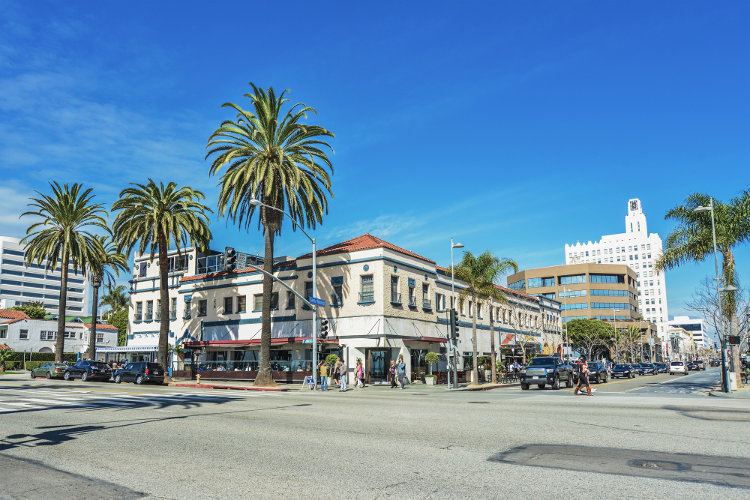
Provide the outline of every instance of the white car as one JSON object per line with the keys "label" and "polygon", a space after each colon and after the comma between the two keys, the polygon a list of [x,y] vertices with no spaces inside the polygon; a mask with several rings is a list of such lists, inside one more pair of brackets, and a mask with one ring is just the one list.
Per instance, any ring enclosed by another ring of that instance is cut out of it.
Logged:
{"label": "white car", "polygon": [[686,376],[688,373],[687,367],[685,363],[681,361],[672,361],[669,366],[669,374],[671,375],[681,373]]}

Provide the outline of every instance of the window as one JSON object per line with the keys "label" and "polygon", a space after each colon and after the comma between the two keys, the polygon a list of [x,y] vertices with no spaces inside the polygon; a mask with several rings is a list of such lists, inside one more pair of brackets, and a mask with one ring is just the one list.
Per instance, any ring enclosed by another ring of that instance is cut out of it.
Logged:
{"label": "window", "polygon": [[23,329],[19,331],[19,339],[24,340],[28,340],[29,338],[29,334],[27,329]]}
{"label": "window", "polygon": [[[305,291],[304,296],[308,301],[313,295],[313,284],[311,281],[307,281],[306,283],[305,281]],[[306,304],[303,304],[303,309],[308,310],[311,308]]]}
{"label": "window", "polygon": [[143,262],[140,264],[139,271],[139,277],[145,277],[146,275],[148,265],[147,262]]}
{"label": "window", "polygon": [[104,341],[104,334],[102,333],[97,333],[96,336],[96,342],[99,343],[103,343]]}
{"label": "window", "polygon": [[590,283],[607,283],[612,284],[621,283],[625,283],[624,275],[614,275],[594,274],[590,274]]}
{"label": "window", "polygon": [[292,309],[290,310],[296,309],[296,296],[291,291],[287,291],[287,309]]}
{"label": "window", "polygon": [[40,340],[45,341],[55,341],[57,336],[57,332],[51,331],[41,331],[40,334]]}
{"label": "window", "polygon": [[147,301],[146,304],[146,311],[145,320],[147,321],[151,321],[153,317],[153,301]]}
{"label": "window", "polygon": [[361,275],[360,300],[362,302],[374,302],[374,296],[373,275]]}
{"label": "window", "polygon": [[398,290],[399,290],[399,280],[398,276],[391,276],[391,303],[396,304],[401,304],[401,295]]}
{"label": "window", "polygon": [[187,297],[185,301],[185,306],[184,319],[189,320],[187,319],[191,319],[191,304],[192,302],[190,297]]}
{"label": "window", "polygon": [[[76,339],[76,332],[66,331],[64,333],[64,338],[67,339]],[[83,338],[83,334],[81,332],[80,338]]]}
{"label": "window", "polygon": [[409,307],[416,307],[415,285],[415,281],[413,278],[409,278],[408,281],[408,291]]}
{"label": "window", "polygon": [[138,322],[142,320],[143,308],[143,303],[141,302],[137,302],[136,304],[135,321]]}
{"label": "window", "polygon": [[[565,298],[580,297],[588,295],[586,290],[575,290],[573,291],[568,291],[560,292],[559,295],[560,298]],[[550,297],[553,298],[555,297]]]}
{"label": "window", "polygon": [[577,284],[586,283],[586,277],[584,274],[577,275],[559,276],[559,284],[562,285]]}
{"label": "window", "polygon": [[436,295],[436,307],[438,311],[444,311],[446,308],[445,298],[445,294],[441,294],[439,293],[437,294]]}
{"label": "window", "polygon": [[224,297],[224,313],[225,315],[234,313],[233,312],[233,297],[231,296],[227,296],[229,297]]}
{"label": "window", "polygon": [[237,296],[237,308],[236,313],[245,313],[247,309],[246,306],[246,296],[242,295],[241,296]]}
{"label": "window", "polygon": [[0,339],[4,339],[7,338],[7,329],[0,329]]}
{"label": "window", "polygon": [[423,309],[431,310],[432,308],[430,297],[429,286],[430,285],[426,283],[422,285],[423,299]]}
{"label": "window", "polygon": [[169,271],[180,271],[188,269],[188,255],[182,255],[170,257],[168,259],[169,267]]}
{"label": "window", "polygon": [[524,280],[520,280],[508,284],[508,288],[509,288],[516,291],[520,291],[524,289],[525,287],[525,282]]}
{"label": "window", "polygon": [[331,304],[332,307],[340,307],[343,303],[343,276],[338,276],[336,277],[332,277],[331,280],[332,291]]}
{"label": "window", "polygon": [[205,317],[207,314],[207,300],[203,299],[198,301],[198,316],[201,317]]}
{"label": "window", "polygon": [[161,319],[161,300],[157,298],[156,305],[155,318],[157,321]]}
{"label": "window", "polygon": [[177,306],[177,299],[178,298],[175,297],[171,298],[170,311],[170,319],[174,321],[177,317],[177,310],[176,312]]}
{"label": "window", "polygon": [[[253,311],[261,311],[263,307],[263,294],[257,294],[253,296],[253,300],[254,298]],[[273,292],[271,295],[271,300],[270,309],[274,310],[278,309],[278,292]]]}

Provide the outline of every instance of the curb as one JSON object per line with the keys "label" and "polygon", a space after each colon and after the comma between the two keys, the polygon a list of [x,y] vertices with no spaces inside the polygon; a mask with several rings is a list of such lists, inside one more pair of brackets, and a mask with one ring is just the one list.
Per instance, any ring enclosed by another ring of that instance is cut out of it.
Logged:
{"label": "curb", "polygon": [[458,390],[469,391],[485,391],[497,389],[509,388],[520,387],[520,383],[515,383],[513,384],[500,384],[485,386],[468,386]]}
{"label": "curb", "polygon": [[173,383],[168,386],[177,387],[205,389],[232,390],[279,392],[286,392],[290,390],[287,388],[258,387],[250,386],[234,386],[228,385],[206,384],[184,383]]}

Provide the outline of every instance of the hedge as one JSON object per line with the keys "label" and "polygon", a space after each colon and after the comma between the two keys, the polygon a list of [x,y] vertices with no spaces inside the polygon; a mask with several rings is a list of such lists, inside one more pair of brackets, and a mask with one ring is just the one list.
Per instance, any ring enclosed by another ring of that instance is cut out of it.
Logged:
{"label": "hedge", "polygon": [[[10,361],[17,361],[22,363],[24,359],[24,354],[26,360],[29,361],[29,352],[14,351],[9,354],[6,363],[7,366]],[[46,362],[55,361],[55,353],[31,353],[31,361],[41,361]],[[75,362],[77,358],[77,353],[63,353],[63,360],[70,362]]]}

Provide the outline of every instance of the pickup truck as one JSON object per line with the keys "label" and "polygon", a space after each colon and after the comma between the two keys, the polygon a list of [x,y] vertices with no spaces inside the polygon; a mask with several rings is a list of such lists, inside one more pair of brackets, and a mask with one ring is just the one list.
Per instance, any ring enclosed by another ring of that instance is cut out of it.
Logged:
{"label": "pickup truck", "polygon": [[544,357],[537,357],[533,359],[524,367],[520,370],[520,381],[522,390],[528,390],[531,384],[537,384],[539,389],[543,389],[547,383],[554,389],[559,389],[561,381],[565,381],[567,387],[573,387],[573,369],[571,365],[566,364],[561,358],[550,356]]}

